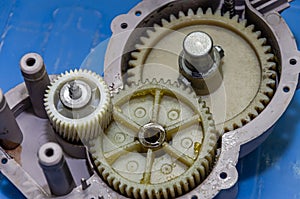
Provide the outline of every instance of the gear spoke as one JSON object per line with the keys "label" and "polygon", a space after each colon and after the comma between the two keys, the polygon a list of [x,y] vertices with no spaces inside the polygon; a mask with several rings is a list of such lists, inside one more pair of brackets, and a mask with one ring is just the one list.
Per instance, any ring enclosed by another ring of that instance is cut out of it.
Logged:
{"label": "gear spoke", "polygon": [[137,137],[137,135],[141,127],[140,125],[139,125],[135,122],[129,118],[121,112],[119,111],[115,108],[114,108],[113,112],[113,116],[114,120],[128,127],[132,130],[133,130],[135,134],[134,133],[134,137]]}
{"label": "gear spoke", "polygon": [[172,157],[178,160],[187,166],[190,167],[194,164],[194,162],[193,158],[192,158],[187,155],[183,153],[182,153],[167,143],[164,143],[163,146],[164,151]]}
{"label": "gear spoke", "polygon": [[194,116],[188,119],[181,121],[170,126],[169,126],[165,129],[167,134],[167,138],[170,139],[174,133],[176,133],[180,130],[182,130],[188,127],[189,127],[194,124],[202,122],[201,121],[201,120],[199,116],[200,115],[194,115]]}
{"label": "gear spoke", "polygon": [[158,118],[158,115],[160,107],[161,94],[161,90],[157,90],[159,89],[155,90],[155,97],[153,106],[152,115],[152,119],[151,117],[152,122],[155,122],[153,123],[157,122]]}
{"label": "gear spoke", "polygon": [[127,154],[128,153],[138,149],[140,144],[138,141],[134,141],[134,142],[129,143],[121,147],[119,147],[111,151],[104,153],[104,155],[107,161],[110,165],[114,163],[119,157]]}
{"label": "gear spoke", "polygon": [[143,184],[150,184],[151,178],[151,174],[153,163],[155,158],[155,154],[153,153],[152,149],[148,149],[146,161],[145,171],[143,175],[143,178],[141,182]]}

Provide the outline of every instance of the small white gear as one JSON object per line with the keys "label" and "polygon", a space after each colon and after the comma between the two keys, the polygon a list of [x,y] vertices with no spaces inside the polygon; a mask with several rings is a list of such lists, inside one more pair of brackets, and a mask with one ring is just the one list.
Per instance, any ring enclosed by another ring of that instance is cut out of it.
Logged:
{"label": "small white gear", "polygon": [[57,77],[51,84],[46,92],[44,102],[45,100],[45,108],[52,126],[61,137],[71,142],[76,142],[81,141],[85,142],[98,136],[109,123],[111,118],[111,110],[112,110],[110,94],[108,87],[100,76],[93,72],[86,70],[80,70],[82,69],[68,72]]}
{"label": "small white gear", "polygon": [[199,99],[191,89],[183,85],[173,84],[169,81],[165,82],[162,80],[158,82],[154,78],[153,82],[148,80],[127,86],[117,94],[113,96],[112,101],[114,107],[113,114],[113,120],[105,131],[95,139],[91,141],[90,150],[97,168],[100,174],[103,178],[112,188],[126,196],[132,198],[146,198],[150,199],[159,198],[173,198],[184,194],[203,182],[211,170],[215,159],[217,141],[219,135],[215,129],[214,122],[210,113],[204,102],[200,102]]}

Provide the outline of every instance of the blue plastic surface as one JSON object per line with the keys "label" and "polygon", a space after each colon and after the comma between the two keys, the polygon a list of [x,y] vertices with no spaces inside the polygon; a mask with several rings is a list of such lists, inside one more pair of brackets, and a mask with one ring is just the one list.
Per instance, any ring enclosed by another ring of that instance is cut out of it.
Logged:
{"label": "blue plastic surface", "polygon": [[[53,74],[61,73],[70,69],[79,68],[83,61],[86,68],[92,69],[102,74],[103,59],[107,40],[111,34],[110,25],[113,18],[119,14],[127,13],[139,0],[121,0],[99,1],[62,0],[42,1],[28,0],[24,1],[18,0],[0,0],[0,86],[5,92],[23,81],[19,68],[18,62],[25,53],[32,52],[38,52],[43,56],[48,72]],[[300,198],[300,93],[297,92],[293,101],[287,111],[275,127],[274,131],[264,144],[252,153],[241,160],[238,166],[239,170],[239,199],[255,199]],[[289,8],[283,14],[295,35],[300,44],[300,0],[294,0]],[[0,174],[0,198],[21,198],[21,196],[4,177]],[[97,55],[89,54],[94,51],[102,53]],[[101,42],[101,46],[96,47]],[[84,59],[89,55],[89,59]]]}

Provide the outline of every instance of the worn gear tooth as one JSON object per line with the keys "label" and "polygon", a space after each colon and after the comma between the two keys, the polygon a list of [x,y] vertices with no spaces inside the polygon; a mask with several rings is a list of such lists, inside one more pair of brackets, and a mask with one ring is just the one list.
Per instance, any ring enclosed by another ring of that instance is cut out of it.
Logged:
{"label": "worn gear tooth", "polygon": [[265,45],[267,43],[267,39],[265,38],[261,38],[258,40],[261,45]]}
{"label": "worn gear tooth", "polygon": [[255,33],[257,38],[261,37],[261,31],[256,31]]}
{"label": "worn gear tooth", "polygon": [[232,18],[233,21],[238,22],[239,20],[239,16],[238,15],[234,15]]}
{"label": "worn gear tooth", "polygon": [[225,12],[227,13],[224,13],[223,17],[230,19],[230,12]]}
{"label": "worn gear tooth", "polygon": [[170,20],[171,22],[176,20],[178,19],[174,16],[176,15],[171,14],[170,16]]}
{"label": "worn gear tooth", "polygon": [[129,62],[129,66],[133,67],[137,67],[139,63],[137,60],[130,60]]}
{"label": "worn gear tooth", "polygon": [[267,53],[271,52],[271,46],[263,46],[264,52]]}
{"label": "worn gear tooth", "polygon": [[268,53],[267,52],[266,57],[268,61],[272,61],[275,57],[274,54],[270,53]]}
{"label": "worn gear tooth", "polygon": [[140,37],[140,40],[144,45],[147,44],[148,40],[148,38],[144,37]]}
{"label": "worn gear tooth", "polygon": [[182,11],[180,11],[179,14],[179,18],[183,18],[186,17],[185,13]]}
{"label": "worn gear tooth", "polygon": [[268,69],[272,71],[268,71],[271,72],[276,73],[275,70],[276,72],[277,64],[274,62],[268,62]]}
{"label": "worn gear tooth", "polygon": [[215,13],[216,16],[221,16],[222,14],[220,9],[217,9]]}
{"label": "worn gear tooth", "polygon": [[158,29],[161,29],[161,26],[157,24],[154,24],[153,27],[156,32]]}
{"label": "worn gear tooth", "polygon": [[244,19],[239,22],[242,26],[246,27],[247,25],[247,21],[248,20]]}
{"label": "worn gear tooth", "polygon": [[137,59],[139,57],[140,53],[136,52],[132,52],[131,55],[132,58]]}
{"label": "worn gear tooth", "polygon": [[213,15],[213,13],[212,8],[209,8],[207,9],[205,14],[208,15]]}
{"label": "worn gear tooth", "polygon": [[188,16],[192,16],[195,15],[193,10],[191,9],[189,9],[188,12]]}
{"label": "worn gear tooth", "polygon": [[140,44],[136,44],[135,47],[136,49],[140,51],[145,48],[144,46]]}
{"label": "worn gear tooth", "polygon": [[155,33],[151,30],[147,30],[147,34],[150,39]]}
{"label": "worn gear tooth", "polygon": [[163,19],[161,20],[162,26],[166,26],[169,22],[165,19]]}
{"label": "worn gear tooth", "polygon": [[247,31],[252,32],[254,31],[255,26],[252,24],[246,27],[246,29]]}
{"label": "worn gear tooth", "polygon": [[202,8],[200,8],[202,7],[198,8],[197,13],[197,15],[203,15],[204,13]]}

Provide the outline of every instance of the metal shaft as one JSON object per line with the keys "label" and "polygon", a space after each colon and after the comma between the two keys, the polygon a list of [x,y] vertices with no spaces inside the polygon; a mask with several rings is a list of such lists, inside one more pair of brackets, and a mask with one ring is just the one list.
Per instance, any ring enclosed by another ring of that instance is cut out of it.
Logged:
{"label": "metal shaft", "polygon": [[50,81],[49,77],[45,68],[44,62],[42,58],[39,54],[33,53],[28,53],[21,58],[20,65],[21,71],[28,91],[34,112],[38,117],[46,119],[47,115],[44,106],[44,97],[45,91],[50,83]]}
{"label": "metal shaft", "polygon": [[189,66],[192,70],[195,69],[199,72],[201,73],[205,73],[206,72],[212,67],[214,63],[213,42],[210,36],[207,34],[203,32],[193,32],[186,36],[186,37],[183,44],[184,56],[187,66]]}
{"label": "metal shaft", "polygon": [[19,146],[23,140],[23,136],[21,131],[17,123],[13,113],[9,107],[7,103],[4,95],[1,89],[0,90],[0,145],[5,149],[10,150],[15,148]]}
{"label": "metal shaft", "polygon": [[40,148],[38,153],[39,163],[41,167],[42,168],[52,194],[56,196],[63,196],[71,192],[75,186],[75,184],[72,175],[66,162],[61,148],[58,144],[51,142],[45,144]]}

